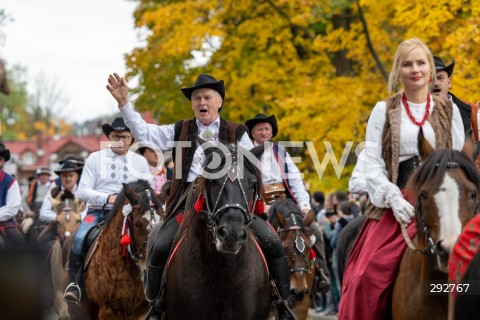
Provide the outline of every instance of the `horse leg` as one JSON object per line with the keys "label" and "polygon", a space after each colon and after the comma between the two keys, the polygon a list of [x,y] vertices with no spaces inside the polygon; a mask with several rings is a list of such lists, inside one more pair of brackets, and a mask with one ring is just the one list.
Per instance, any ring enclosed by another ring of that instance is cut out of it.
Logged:
{"label": "horse leg", "polygon": [[58,320],[66,320],[70,319],[68,311],[68,307],[66,303],[63,298],[64,282],[64,270],[62,260],[62,249],[60,244],[58,240],[56,240],[53,245],[52,249],[51,258],[51,266],[52,282],[54,294],[54,308],[58,315]]}

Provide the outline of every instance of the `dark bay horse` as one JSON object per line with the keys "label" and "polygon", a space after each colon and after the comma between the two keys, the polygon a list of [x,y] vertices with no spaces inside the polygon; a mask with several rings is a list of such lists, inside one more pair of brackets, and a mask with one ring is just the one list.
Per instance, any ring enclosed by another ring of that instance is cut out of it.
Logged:
{"label": "dark bay horse", "polygon": [[75,313],[79,311],[75,305],[69,305],[71,316],[75,315],[81,318],[92,319],[142,319],[148,313],[148,304],[143,293],[143,276],[145,267],[146,245],[148,235],[150,231],[164,216],[162,204],[147,181],[139,180],[128,184],[124,184],[106,220],[105,227],[97,238],[96,248],[84,273],[84,291],[86,296],[82,297],[81,305],[82,309],[79,315]]}
{"label": "dark bay horse", "polygon": [[[258,171],[251,161],[239,153],[234,145],[212,144],[205,150],[207,158],[205,169],[210,177],[200,177],[195,180],[191,194],[187,200],[184,217],[178,235],[179,240],[169,261],[166,279],[166,313],[169,320],[183,319],[236,320],[256,320],[267,319],[270,312],[271,289],[266,264],[254,236],[248,228],[259,194],[261,180]],[[252,151],[258,157],[261,152]]]}
{"label": "dark bay horse", "polygon": [[[427,141],[420,139],[425,161],[410,178],[407,187],[409,193],[414,197],[416,232],[411,240],[412,248],[407,248],[402,257],[397,275],[393,285],[392,300],[392,313],[393,319],[446,319],[448,312],[448,295],[437,295],[431,294],[428,284],[438,281],[447,282],[448,258],[454,244],[464,227],[473,217],[476,211],[480,189],[480,178],[479,173],[471,159],[472,149],[471,143],[467,140],[463,152],[450,149],[443,149],[435,152]],[[348,257],[349,251],[341,250]],[[346,233],[342,232],[341,236],[345,237]]]}
{"label": "dark bay horse", "polygon": [[299,319],[307,319],[310,302],[310,296],[309,291],[312,290],[315,273],[314,257],[311,253],[313,250],[314,239],[308,231],[308,229],[315,220],[315,215],[312,210],[304,217],[299,207],[291,199],[276,200],[269,209],[269,221],[276,230],[284,246],[288,259],[290,271],[290,282],[293,308]]}

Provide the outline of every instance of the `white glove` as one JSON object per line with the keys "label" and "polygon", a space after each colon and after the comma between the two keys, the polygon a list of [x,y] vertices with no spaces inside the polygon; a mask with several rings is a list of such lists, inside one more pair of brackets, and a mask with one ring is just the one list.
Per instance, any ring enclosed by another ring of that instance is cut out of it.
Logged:
{"label": "white glove", "polygon": [[399,223],[409,224],[411,222],[411,218],[414,217],[414,207],[406,200],[399,194],[394,194],[390,200],[390,206],[396,219]]}

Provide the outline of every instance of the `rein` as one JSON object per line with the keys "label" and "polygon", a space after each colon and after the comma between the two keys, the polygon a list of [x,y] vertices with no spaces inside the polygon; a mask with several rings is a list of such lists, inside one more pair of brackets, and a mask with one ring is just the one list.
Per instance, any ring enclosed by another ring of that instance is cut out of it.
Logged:
{"label": "rein", "polygon": [[[278,230],[278,233],[285,232],[295,231],[296,236],[295,239],[295,247],[294,254],[292,258],[293,267],[290,267],[290,273],[294,273],[301,272],[309,273],[312,271],[308,267],[309,264],[307,259],[305,250],[306,248],[305,242],[301,236],[300,231],[306,231],[306,229],[299,226],[296,219],[296,216],[292,213],[290,216],[291,218],[286,226]],[[295,262],[299,252],[305,262],[305,266],[299,267],[295,266]]]}

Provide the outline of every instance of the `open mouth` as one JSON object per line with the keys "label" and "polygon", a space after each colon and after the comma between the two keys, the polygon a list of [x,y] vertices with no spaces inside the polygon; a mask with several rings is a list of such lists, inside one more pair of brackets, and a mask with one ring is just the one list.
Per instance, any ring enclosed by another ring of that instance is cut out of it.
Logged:
{"label": "open mouth", "polygon": [[437,94],[441,93],[441,89],[439,88],[434,88],[432,91],[433,94]]}
{"label": "open mouth", "polygon": [[199,111],[201,114],[207,114],[208,113],[208,109],[204,108],[200,108]]}

